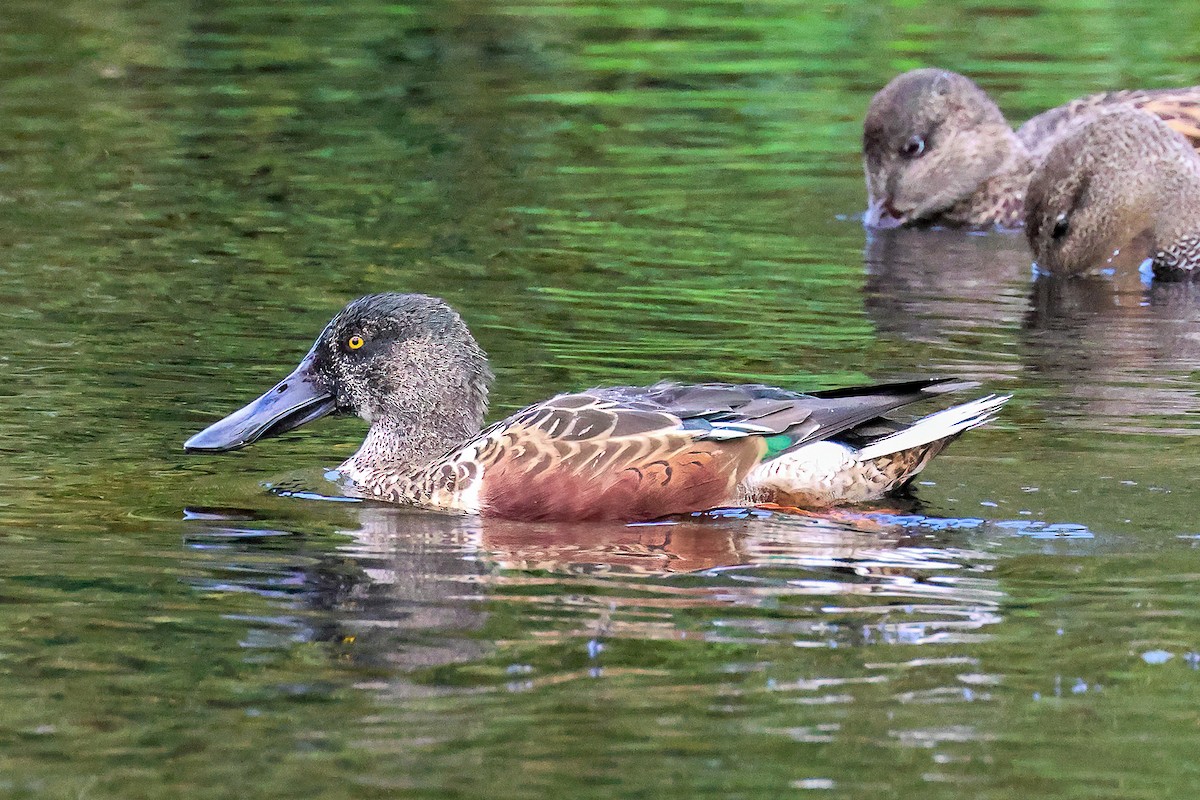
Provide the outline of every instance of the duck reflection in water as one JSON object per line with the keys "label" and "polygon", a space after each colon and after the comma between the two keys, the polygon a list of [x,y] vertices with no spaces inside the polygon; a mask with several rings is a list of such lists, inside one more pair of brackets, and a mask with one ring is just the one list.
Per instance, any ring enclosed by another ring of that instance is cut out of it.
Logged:
{"label": "duck reflection in water", "polygon": [[[1165,417],[1173,417],[1184,431],[1182,418],[1196,411],[1196,388],[1191,377],[1200,356],[1200,287],[1190,282],[1156,282],[1144,287],[1135,269],[1108,276],[1057,277],[1040,275],[1031,288],[1030,306],[1021,332],[1021,349],[1030,382],[1048,394],[1044,402],[1055,407],[1053,418],[1076,424],[1126,431],[1150,428],[1163,433]],[[1158,418],[1152,427],[1147,420]]]}
{"label": "duck reflection in water", "polygon": [[[368,503],[338,504],[338,516],[350,515],[340,530],[347,538],[335,547],[300,536],[274,535],[233,519],[228,511],[212,514],[191,511],[189,543],[212,559],[199,586],[206,591],[254,591],[287,609],[269,620],[289,630],[280,641],[313,640],[330,642],[356,661],[406,670],[479,660],[495,647],[482,632],[496,603],[511,605],[540,641],[580,638],[723,639],[731,626],[752,629],[778,626],[781,602],[792,610],[785,634],[805,646],[856,645],[883,642],[947,642],[998,621],[1001,593],[991,573],[993,556],[958,541],[989,524],[978,520],[941,520],[914,515],[844,514],[832,519],[805,518],[740,509],[646,525],[610,523],[527,523],[432,514]],[[701,611],[723,606],[765,610],[718,626]],[[248,639],[269,642],[269,630]]]}
{"label": "duck reflection in water", "polygon": [[881,337],[904,343],[898,354],[914,358],[914,365],[938,364],[939,369],[958,377],[992,381],[1019,378],[1032,389],[1028,403],[1045,408],[1046,419],[1075,427],[1129,431],[1152,427],[1157,432],[1178,423],[1196,410],[1195,388],[1190,376],[1200,356],[1200,288],[1192,282],[1145,281],[1136,263],[1115,262],[1104,276],[1032,276],[1032,256],[1022,236],[1013,234],[974,234],[950,230],[895,230],[870,235],[865,254],[865,306]]}
{"label": "duck reflection in water", "polygon": [[1018,329],[1027,307],[1030,261],[1027,247],[1020,235],[1002,234],[981,235],[954,230],[924,230],[899,229],[869,234],[864,255],[864,300],[866,312],[880,335],[904,343],[897,356],[913,358],[913,367],[934,363],[958,377],[985,380],[1011,378],[1017,367],[1003,332]]}

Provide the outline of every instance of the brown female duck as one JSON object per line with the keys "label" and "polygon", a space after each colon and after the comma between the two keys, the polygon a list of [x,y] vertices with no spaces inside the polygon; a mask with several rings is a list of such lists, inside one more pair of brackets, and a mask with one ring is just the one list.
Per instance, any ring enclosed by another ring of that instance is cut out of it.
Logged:
{"label": "brown female duck", "polygon": [[335,411],[355,413],[371,425],[361,449],[338,468],[360,496],[440,510],[528,520],[647,519],[734,503],[764,502],[815,507],[870,501],[904,485],[959,433],[987,422],[1008,398],[989,396],[935,413],[906,426],[880,418],[887,411],[970,385],[937,379],[802,394],[768,386],[713,384],[606,388],[560,395],[529,407],[481,431],[491,374],[484,354],[457,313],[439,299],[417,294],[378,294],[353,301],[330,322],[295,371],[260,398],[187,440],[184,448],[193,452],[226,451],[284,432]]}
{"label": "brown female duck", "polygon": [[940,69],[918,69],[897,76],[873,97],[865,119],[863,145],[868,204],[864,222],[870,227],[887,228],[910,225],[985,226],[1018,227],[1023,220],[1025,192],[1032,169],[1074,121],[1103,107],[1128,106],[1153,114],[1200,145],[1200,87],[1154,90],[1127,90],[1083,97],[1040,114],[1014,132],[995,103],[978,85],[960,74]]}
{"label": "brown female duck", "polygon": [[1027,196],[1026,235],[1040,269],[1053,274],[1077,274],[1109,268],[1142,267],[1161,280],[1192,277],[1200,260],[1200,159],[1188,140],[1151,115],[1125,108],[1115,108],[1078,121],[1050,150],[1031,178]]}

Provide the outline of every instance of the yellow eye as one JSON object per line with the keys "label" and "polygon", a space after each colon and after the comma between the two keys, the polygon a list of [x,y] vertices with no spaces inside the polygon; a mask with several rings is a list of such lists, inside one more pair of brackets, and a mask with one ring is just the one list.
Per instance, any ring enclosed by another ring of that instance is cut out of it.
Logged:
{"label": "yellow eye", "polygon": [[361,336],[355,335],[349,338],[347,343],[350,349],[356,350],[362,347],[365,343],[364,339]]}

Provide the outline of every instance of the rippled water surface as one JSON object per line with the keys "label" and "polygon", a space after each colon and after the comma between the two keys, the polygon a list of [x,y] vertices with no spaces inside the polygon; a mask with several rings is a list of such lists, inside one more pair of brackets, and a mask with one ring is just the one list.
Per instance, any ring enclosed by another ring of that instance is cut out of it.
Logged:
{"label": "rippled water surface", "polygon": [[[1129,286],[1122,279],[1035,284],[1021,236],[935,232],[864,235],[859,123],[871,94],[897,71],[931,62],[974,74],[1016,121],[1077,95],[1114,87],[1195,84],[1200,11],[1194,4],[968,3],[957,6],[829,2],[506,2],[5,0],[0,12],[0,618],[0,795],[16,797],[572,797],[1153,798],[1190,796],[1200,784],[1200,556],[1197,508],[1200,294],[1193,286]],[[226,457],[184,457],[181,440],[282,377],[347,299],[380,289],[435,292],[458,306],[494,362],[494,416],[564,389],[663,378],[767,381],[804,389],[924,373],[968,376],[1015,397],[1002,417],[935,460],[907,498],[822,519],[731,512],[644,526],[499,524],[316,498],[322,471],[354,450],[362,423],[334,420]]]}

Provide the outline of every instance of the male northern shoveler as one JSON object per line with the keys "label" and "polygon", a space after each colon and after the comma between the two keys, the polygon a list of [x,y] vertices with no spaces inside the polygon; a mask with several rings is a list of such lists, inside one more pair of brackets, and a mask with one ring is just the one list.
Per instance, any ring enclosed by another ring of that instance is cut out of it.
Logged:
{"label": "male northern shoveler", "polygon": [[912,225],[988,226],[1017,227],[1022,223],[1026,189],[1033,168],[1074,122],[1104,108],[1121,107],[1137,109],[1159,118],[1200,147],[1200,86],[1150,90],[1126,90],[1086,96],[1039,114],[1014,131],[992,99],[971,80],[957,73],[938,69],[917,69],[896,76],[872,98],[864,124],[863,149],[868,199],[865,225],[882,228]]}
{"label": "male northern shoveler", "polygon": [[261,397],[189,439],[184,447],[191,452],[229,451],[289,430],[336,411],[356,413],[371,425],[361,448],[339,468],[359,496],[441,510],[526,520],[649,519],[730,504],[772,503],[813,508],[870,501],[904,485],[961,432],[987,422],[1009,398],[989,396],[935,413],[906,426],[881,418],[884,413],[927,397],[975,385],[932,379],[802,394],[764,385],[660,384],[648,387],[611,387],[555,396],[481,430],[491,375],[485,355],[457,313],[441,300],[423,295],[390,293],[367,296],[348,304],[327,326],[295,371]]}
{"label": "male northern shoveler", "polygon": [[1079,122],[1051,150],[1032,175],[1028,193],[1025,231],[1039,268],[1050,273],[1071,275],[1110,268],[1147,268],[1157,279],[1194,279],[1200,266],[1200,158],[1183,136],[1154,117],[1129,109],[1113,109]]}

